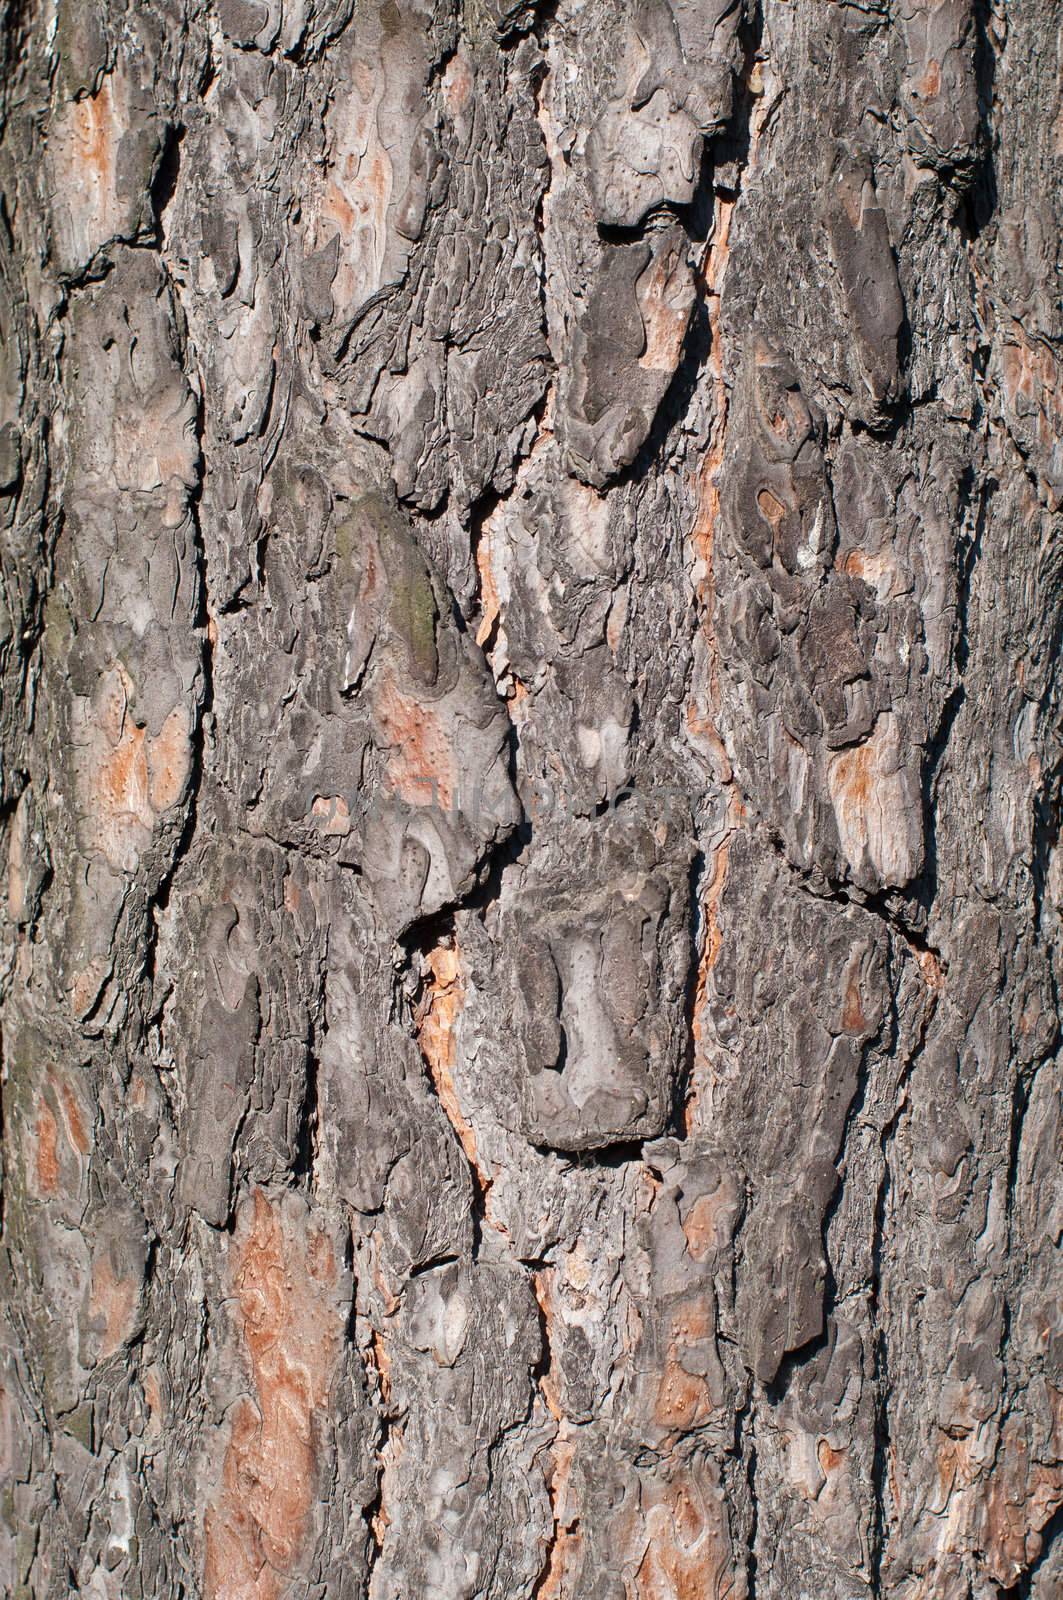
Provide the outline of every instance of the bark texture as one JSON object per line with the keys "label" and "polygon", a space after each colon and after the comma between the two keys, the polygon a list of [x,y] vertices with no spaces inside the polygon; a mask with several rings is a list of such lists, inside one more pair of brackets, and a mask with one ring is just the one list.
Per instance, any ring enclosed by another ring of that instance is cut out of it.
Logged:
{"label": "bark texture", "polygon": [[3,1568],[10,1595],[246,1600],[1049,1600],[1063,1591],[1060,1108],[1061,846],[1063,36],[1054,0],[424,0],[6,0],[0,48],[0,631],[3,861]]}

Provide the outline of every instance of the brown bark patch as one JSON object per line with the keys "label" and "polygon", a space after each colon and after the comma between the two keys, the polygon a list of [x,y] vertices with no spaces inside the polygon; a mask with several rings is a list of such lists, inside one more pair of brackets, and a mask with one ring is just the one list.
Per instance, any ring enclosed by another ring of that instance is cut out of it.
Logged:
{"label": "brown bark patch", "polygon": [[661,1427],[668,1430],[688,1431],[704,1422],[712,1409],[705,1379],[685,1371],[674,1347],[669,1353],[659,1387],[654,1410],[654,1420]]}
{"label": "brown bark patch", "polygon": [[[1058,360],[1050,349],[1027,339],[1016,323],[1008,328],[1009,342],[1004,345],[1001,358],[1003,388],[1009,411],[1027,436],[1034,435],[1041,450],[1050,456],[1063,430],[1063,387]],[[1058,482],[1039,475],[1039,486],[1054,510],[1060,505]]]}
{"label": "brown bark patch", "polygon": [[157,1436],[161,1431],[165,1416],[160,1382],[157,1367],[151,1366],[143,1375],[143,1387],[145,1403],[148,1415],[147,1421],[148,1431],[152,1436]]}
{"label": "brown bark patch", "polygon": [[467,57],[462,53],[458,53],[449,62],[443,80],[443,93],[447,111],[451,117],[457,117],[467,104],[472,94],[474,82],[473,70]]}
{"label": "brown bark patch", "polygon": [[128,819],[150,829],[152,818],[148,795],[149,783],[145,744],[146,728],[128,727],[113,750],[102,757],[98,765],[96,796],[99,813],[116,827],[122,828]]}
{"label": "brown bark patch", "polygon": [[853,548],[840,555],[835,564],[838,570],[861,580],[874,590],[881,601],[886,601],[891,598],[896,584],[897,574],[895,563],[887,553],[871,554],[858,548]]}
{"label": "brown bark patch", "polygon": [[938,958],[931,951],[920,951],[917,957],[921,973],[928,988],[934,996],[940,993],[944,986],[944,971]]}
{"label": "brown bark patch", "polygon": [[356,218],[354,210],[341,189],[334,181],[330,181],[327,186],[322,210],[324,222],[334,222],[340,230],[345,240],[349,238],[355,228]]}
{"label": "brown bark patch", "polygon": [[[548,1352],[552,1351],[555,1318],[554,1289],[555,1272],[553,1268],[544,1268],[532,1273],[533,1290],[542,1315],[544,1341]],[[564,1418],[556,1378],[549,1362],[540,1379],[540,1390],[547,1408],[556,1421],[562,1422]]]}
{"label": "brown bark patch", "polygon": [[458,1138],[469,1165],[470,1176],[483,1206],[485,1222],[503,1236],[507,1234],[504,1224],[491,1214],[489,1199],[494,1177],[480,1158],[474,1130],[464,1113],[454,1078],[457,1055],[456,1027],[465,1003],[465,985],[459,945],[451,936],[426,954],[429,977],[416,1020],[418,1042],[433,1087],[442,1109]]}
{"label": "brown bark patch", "polygon": [[191,756],[190,724],[188,714],[183,706],[177,706],[168,715],[155,739],[146,741],[146,755],[148,778],[148,795],[151,806],[156,815],[160,815],[178,803],[184,792],[190,770]]}
{"label": "brown bark patch", "polygon": [[704,1348],[711,1343],[716,1331],[709,1301],[691,1297],[672,1313],[667,1351],[654,1409],[654,1419],[657,1425],[668,1430],[688,1431],[702,1424],[713,1410],[708,1382],[703,1376],[685,1367],[683,1359],[686,1352],[693,1352],[695,1364],[702,1365]]}
{"label": "brown bark patch", "polygon": [[687,713],[687,726],[694,739],[705,746],[722,782],[730,782],[732,772],[717,725],[720,702],[718,649],[713,620],[716,595],[714,567],[714,540],[720,505],[719,478],[723,464],[729,403],[729,393],[723,368],[720,303],[723,280],[729,257],[729,234],[733,203],[717,197],[712,239],[701,264],[711,335],[709,358],[715,415],[707,448],[696,476],[697,508],[691,535],[695,561],[693,578],[702,624],[696,643],[699,689]]}
{"label": "brown bark patch", "polygon": [[122,230],[128,221],[127,208],[118,200],[116,180],[119,148],[123,137],[129,130],[128,98],[120,67],[116,74],[105,76],[97,92],[59,107],[49,126],[47,144],[59,254],[69,268],[89,260],[94,252]]}
{"label": "brown bark patch", "polygon": [[700,1194],[694,1202],[683,1224],[683,1229],[687,1244],[687,1249],[692,1258],[699,1262],[703,1261],[713,1248],[715,1237],[715,1214],[714,1197]]}
{"label": "brown bark patch", "polygon": [[367,1366],[376,1376],[381,1398],[385,1406],[389,1403],[391,1394],[391,1360],[384,1335],[374,1328],[371,1337],[371,1341],[367,1357]]}
{"label": "brown bark patch", "polygon": [[769,523],[776,530],[786,514],[786,508],[770,490],[762,489],[757,494],[757,503],[760,513]]}
{"label": "brown bark patch", "polygon": [[941,70],[939,62],[933,59],[928,62],[924,71],[916,82],[916,92],[921,98],[928,99],[934,98],[940,93],[941,85]]}
{"label": "brown bark patch", "polygon": [[52,1070],[47,1073],[46,1086],[40,1096],[33,1125],[35,1140],[32,1158],[36,1193],[41,1198],[49,1198],[63,1192],[69,1195],[77,1189],[86,1156],[91,1146],[83,1109],[71,1084]]}
{"label": "brown bark patch", "polygon": [[109,186],[113,179],[117,135],[115,114],[110,79],[105,77],[96,95],[75,101],[71,115],[71,129],[74,140],[73,156],[78,165],[102,186]]}
{"label": "brown bark patch", "polygon": [[324,835],[330,837],[347,837],[351,829],[350,813],[347,801],[341,796],[315,796],[312,804],[311,813]]}

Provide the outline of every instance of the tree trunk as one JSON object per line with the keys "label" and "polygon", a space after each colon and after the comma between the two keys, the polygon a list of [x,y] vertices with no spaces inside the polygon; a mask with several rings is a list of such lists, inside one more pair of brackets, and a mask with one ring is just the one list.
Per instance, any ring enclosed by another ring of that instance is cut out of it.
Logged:
{"label": "tree trunk", "polygon": [[7,1594],[252,1600],[701,1600],[1048,1600],[1063,1590],[1059,1042],[1063,415],[1061,38],[1054,0],[466,0],[216,0],[7,1],[4,17],[0,349],[3,1108],[6,1494],[0,1508]]}

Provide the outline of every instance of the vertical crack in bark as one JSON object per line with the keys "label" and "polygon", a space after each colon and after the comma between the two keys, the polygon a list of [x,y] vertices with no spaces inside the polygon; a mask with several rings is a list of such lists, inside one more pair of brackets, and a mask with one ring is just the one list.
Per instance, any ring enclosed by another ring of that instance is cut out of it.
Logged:
{"label": "vertical crack in bark", "polygon": [[710,1067],[704,1051],[704,1015],[708,999],[708,985],[720,952],[722,937],[718,923],[719,907],[726,883],[731,840],[746,814],[735,784],[728,783],[728,827],[712,852],[712,869],[698,911],[701,933],[701,949],[698,962],[691,1013],[692,1057],[682,1113],[682,1129],[685,1137],[704,1127],[711,1113],[711,1104],[701,1104],[707,1093],[711,1099]]}
{"label": "vertical crack in bark", "polygon": [[147,992],[151,992],[158,941],[158,913],[166,907],[171,886],[194,841],[206,769],[207,737],[214,711],[214,647],[218,633],[211,612],[206,543],[202,523],[202,499],[208,473],[206,391],[201,364],[195,351],[182,276],[176,271],[166,251],[165,212],[175,193],[179,170],[182,130],[172,132],[171,142],[159,170],[167,179],[157,195],[155,251],[168,285],[177,324],[177,343],[183,375],[195,399],[195,441],[199,474],[187,497],[198,586],[198,612],[195,620],[200,643],[200,668],[202,683],[198,713],[192,730],[186,819],[166,871],[151,901],[146,946],[145,973]]}
{"label": "vertical crack in bark", "polygon": [[688,1135],[705,1120],[698,1110],[706,1087],[707,1068],[702,1050],[703,1018],[708,981],[719,954],[718,908],[725,884],[731,836],[745,819],[746,809],[719,731],[719,656],[713,617],[715,602],[714,543],[720,508],[720,478],[724,467],[729,411],[729,393],[721,319],[722,298],[729,259],[731,225],[745,185],[756,169],[762,135],[783,91],[771,82],[771,69],[765,58],[750,44],[742,95],[741,126],[748,144],[734,191],[715,193],[712,227],[698,271],[699,295],[705,303],[709,332],[708,364],[713,406],[708,443],[697,474],[695,517],[689,536],[694,551],[693,576],[696,605],[701,618],[701,639],[707,654],[706,703],[699,706],[693,694],[687,705],[687,730],[693,742],[704,751],[727,800],[724,832],[711,849],[711,865],[699,911],[701,943],[692,1011],[693,1054],[682,1118],[683,1132]]}
{"label": "vertical crack in bark", "polygon": [[[891,1438],[890,1411],[890,1353],[883,1304],[883,1256],[892,1183],[890,1151],[894,1136],[908,1105],[908,1083],[923,1052],[943,990],[945,976],[933,951],[909,946],[926,985],[926,996],[918,1033],[898,1078],[893,1111],[878,1134],[881,1167],[874,1205],[871,1244],[871,1274],[868,1310],[872,1348],[873,1417],[871,1482],[872,1514],[870,1569],[872,1596],[884,1594],[883,1583],[887,1549],[894,1520],[890,1513],[899,1504],[896,1477],[896,1448]],[[893,980],[890,985],[893,1045],[900,1039]],[[903,930],[895,930],[903,938]]]}
{"label": "vertical crack in bark", "polygon": [[536,1380],[544,1405],[556,1424],[553,1438],[548,1447],[549,1465],[545,1474],[551,1514],[551,1532],[544,1555],[543,1566],[531,1592],[533,1600],[565,1600],[573,1592],[565,1585],[573,1566],[578,1561],[581,1545],[580,1521],[577,1514],[571,1514],[568,1505],[568,1488],[575,1455],[574,1426],[564,1413],[553,1368],[553,1288],[555,1268],[543,1267],[532,1272],[532,1284],[539,1307],[543,1354]]}
{"label": "vertical crack in bark", "polygon": [[464,1002],[465,986],[456,934],[449,932],[441,935],[439,942],[431,946],[422,958],[426,971],[422,996],[415,1019],[418,1042],[436,1096],[464,1151],[481,1203],[486,1199],[491,1180],[479,1165],[474,1132],[462,1113],[453,1077],[456,1052],[455,1030]]}
{"label": "vertical crack in bark", "polygon": [[484,651],[499,693],[505,699],[512,723],[513,708],[526,692],[509,663],[498,665],[495,658],[500,632],[504,630],[503,604],[493,564],[498,529],[503,522],[508,508],[525,494],[529,477],[538,457],[554,438],[554,408],[556,401],[556,382],[552,377],[546,391],[533,413],[536,424],[535,436],[517,464],[513,484],[504,494],[491,490],[470,510],[469,521],[470,548],[478,577],[478,616],[474,640]]}
{"label": "vertical crack in bark", "polygon": [[324,971],[319,978],[317,1019],[311,1015],[306,1043],[304,1092],[299,1110],[295,1157],[293,1163],[293,1175],[304,1180],[311,1192],[315,1187],[316,1181],[315,1166],[318,1153],[319,1131],[319,1086],[318,1081],[321,1046],[328,1027],[324,1001]]}
{"label": "vertical crack in bark", "polygon": [[387,1335],[382,1331],[373,1327],[366,1356],[367,1374],[375,1384],[379,1403],[376,1408],[380,1429],[375,1452],[378,1466],[376,1494],[364,1513],[369,1542],[365,1594],[371,1594],[374,1569],[384,1550],[388,1529],[393,1523],[394,1496],[393,1483],[404,1448],[404,1427],[392,1416],[391,1361],[387,1347]]}
{"label": "vertical crack in bark", "polygon": [[757,1455],[755,1429],[755,1410],[751,1408],[749,1420],[749,1448],[747,1474],[747,1485],[750,1498],[751,1520],[746,1566],[747,1600],[756,1600],[758,1563],[757,1544],[759,1521],[759,1509],[757,1479]]}
{"label": "vertical crack in bark", "polygon": [[430,1084],[464,1154],[472,1186],[474,1201],[474,1253],[479,1249],[482,1225],[487,1224],[508,1243],[508,1236],[502,1224],[490,1214],[490,1195],[493,1178],[479,1156],[475,1133],[462,1108],[454,1076],[457,1054],[456,1031],[464,1004],[465,984],[457,935],[452,926],[422,953],[423,988],[414,1015],[415,1032]]}

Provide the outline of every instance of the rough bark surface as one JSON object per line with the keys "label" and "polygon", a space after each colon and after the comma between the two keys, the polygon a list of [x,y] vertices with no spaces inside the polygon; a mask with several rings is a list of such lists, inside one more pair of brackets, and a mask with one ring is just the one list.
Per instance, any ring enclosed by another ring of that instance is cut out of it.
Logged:
{"label": "rough bark surface", "polygon": [[0,587],[3,1079],[3,1567],[10,1595],[371,1600],[1049,1600],[1063,1591],[1060,1110],[1061,846],[1063,32],[1052,0],[510,0],[6,0],[0,37]]}

